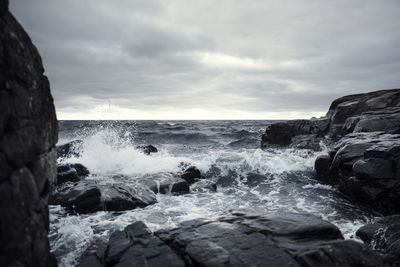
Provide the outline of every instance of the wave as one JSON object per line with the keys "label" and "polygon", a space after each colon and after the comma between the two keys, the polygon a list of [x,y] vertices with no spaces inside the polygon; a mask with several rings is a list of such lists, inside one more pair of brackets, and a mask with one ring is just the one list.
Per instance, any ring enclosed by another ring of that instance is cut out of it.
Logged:
{"label": "wave", "polygon": [[[216,192],[202,190],[203,184],[191,185],[191,193],[179,196],[169,195],[157,195],[158,203],[147,207],[118,213],[100,212],[84,215],[66,216],[64,210],[57,206],[50,207],[51,221],[50,239],[53,250],[60,260],[60,266],[71,266],[95,238],[106,238],[115,230],[123,229],[127,225],[137,220],[142,220],[153,230],[175,227],[182,221],[219,215],[232,209],[254,212],[269,213],[285,210],[295,212],[309,212],[328,220],[339,226],[347,239],[354,233],[356,228],[368,220],[368,214],[343,199],[334,187],[318,184],[313,178],[314,158],[328,151],[317,152],[295,149],[273,149],[261,150],[258,145],[257,131],[237,129],[232,134],[220,131],[212,134],[206,129],[202,132],[185,132],[198,126],[191,122],[187,125],[171,125],[158,124],[159,127],[185,127],[184,132],[165,132],[151,129],[156,123],[151,123],[144,126],[132,124],[108,127],[96,125],[87,130],[74,131],[69,137],[83,140],[79,156],[58,159],[60,162],[81,163],[87,167],[92,175],[89,179],[100,179],[108,183],[123,181],[129,183],[130,179],[140,179],[147,176],[174,175],[182,171],[185,166],[193,165],[200,169],[207,182],[218,184]],[[156,145],[159,152],[146,155],[135,149],[144,142]],[[225,145],[215,145],[214,141],[222,137]],[[148,142],[150,140],[158,140],[158,143]]]}

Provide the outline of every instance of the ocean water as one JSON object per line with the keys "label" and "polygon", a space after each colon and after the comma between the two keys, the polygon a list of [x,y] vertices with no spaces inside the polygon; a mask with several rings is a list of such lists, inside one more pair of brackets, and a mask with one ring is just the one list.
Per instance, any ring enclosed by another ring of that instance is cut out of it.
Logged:
{"label": "ocean water", "polygon": [[[355,238],[355,230],[375,218],[368,211],[354,205],[334,187],[318,183],[313,168],[315,158],[326,151],[316,152],[307,150],[289,149],[260,149],[261,135],[272,121],[59,121],[59,145],[77,139],[84,140],[80,157],[72,157],[65,159],[58,159],[59,163],[80,163],[86,166],[92,174],[87,178],[110,183],[116,182],[128,184],[145,177],[174,175],[190,165],[197,166],[207,178],[191,186],[191,193],[182,195],[157,195],[158,203],[142,208],[120,212],[99,212],[91,214],[69,215],[61,206],[50,206],[50,231],[49,236],[52,250],[55,254],[61,266],[73,266],[88,246],[97,239],[107,239],[113,231],[122,229],[133,221],[142,220],[152,230],[176,227],[182,221],[198,218],[209,218],[235,210],[260,213],[271,213],[284,211],[314,214],[338,226],[345,238]],[[135,146],[151,144],[157,147],[159,151],[148,156],[137,150]],[[212,192],[206,189],[204,184],[211,181],[217,183],[217,192]]]}

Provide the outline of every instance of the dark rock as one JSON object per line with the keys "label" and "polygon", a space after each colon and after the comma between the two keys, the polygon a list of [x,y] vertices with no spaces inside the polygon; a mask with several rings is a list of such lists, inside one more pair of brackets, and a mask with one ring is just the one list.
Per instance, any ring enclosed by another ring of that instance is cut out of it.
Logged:
{"label": "dark rock", "polygon": [[28,35],[8,10],[8,0],[0,0],[0,166],[1,170],[0,175],[0,266],[53,266],[57,264],[54,257],[50,252],[49,244],[47,235],[49,227],[48,209],[46,201],[49,192],[56,180],[56,158],[55,145],[57,141],[57,121],[48,79],[43,75],[44,70],[40,56]]}
{"label": "dark rock", "polygon": [[190,189],[188,184],[185,180],[178,178],[172,177],[169,179],[153,180],[146,183],[153,192],[157,194],[158,193],[162,194],[179,193],[188,193]]}
{"label": "dark rock", "polygon": [[181,178],[188,182],[190,184],[194,183],[196,180],[202,178],[202,176],[200,170],[194,166],[190,166],[192,167],[187,168],[181,176]]}
{"label": "dark rock", "polygon": [[104,261],[105,255],[107,248],[108,245],[106,241],[101,239],[98,239],[90,246],[80,258],[79,260],[79,264],[75,265],[78,267],[99,267],[103,266],[102,261]]}
{"label": "dark rock", "polygon": [[273,145],[287,146],[317,150],[321,140],[332,149],[327,156],[317,157],[315,164],[318,180],[339,186],[339,190],[363,205],[371,207],[382,214],[391,214],[400,213],[400,89],[392,89],[342,97],[333,101],[325,118],[306,120],[295,120],[276,123],[268,126],[262,138],[262,147]]}
{"label": "dark rock", "polygon": [[57,172],[58,170],[57,177],[57,184],[60,185],[66,182],[76,182],[87,176],[89,173],[88,169],[84,166],[81,164],[77,163],[75,164],[59,164],[57,167]]}
{"label": "dark rock", "polygon": [[317,175],[320,179],[320,180],[329,181],[330,168],[332,160],[330,156],[328,155],[321,155],[316,158],[315,164],[314,164]]}
{"label": "dark rock", "polygon": [[[320,149],[319,143],[323,138],[325,134],[329,124],[329,120],[325,118],[309,120],[295,120],[284,122],[275,123],[268,126],[265,133],[262,137],[261,147],[264,148],[269,145],[288,146],[292,144],[294,147],[303,148],[315,148]],[[296,136],[298,139],[293,140]]]}
{"label": "dark rock", "polygon": [[293,120],[275,123],[268,126],[265,133],[262,138],[261,147],[264,148],[271,145],[288,146],[318,150],[320,141],[327,135],[336,140],[348,133],[363,132],[372,132],[381,131],[391,134],[396,134],[400,132],[400,89],[393,89],[377,91],[363,94],[346,96],[333,101],[325,117],[319,119],[303,120]]}
{"label": "dark rock", "polygon": [[78,176],[83,178],[88,176],[90,173],[88,169],[86,167],[79,163],[74,163],[76,164],[59,164],[57,165],[57,169],[58,173],[60,173],[68,171],[72,169],[74,169],[77,173]]}
{"label": "dark rock", "polygon": [[156,267],[160,266],[173,267],[184,267],[185,265],[183,261],[179,257],[168,245],[161,241],[158,237],[153,235],[145,225],[141,222],[136,222],[124,228],[124,231],[118,231],[113,233],[110,238],[107,249],[104,255],[99,257],[98,253],[91,251],[87,251],[81,259],[78,265],[83,267],[85,263],[96,263],[92,266],[141,266]]}
{"label": "dark rock", "polygon": [[158,152],[158,149],[152,145],[148,145],[146,146],[137,146],[136,149],[141,150],[144,154],[151,155],[149,154],[154,153]]}
{"label": "dark rock", "polygon": [[[400,107],[400,89],[393,89],[391,90],[384,90],[372,92],[364,94],[351,95],[340,98],[333,101],[326,116],[330,119],[329,132],[330,135],[340,135],[344,125],[349,124],[345,122],[350,118],[355,121],[355,124],[361,123],[358,128],[358,132],[362,132],[362,120],[365,119],[370,120],[369,125],[373,121],[381,120],[387,118],[390,122],[392,114],[389,110]],[[384,130],[389,133],[393,129],[387,128],[385,125]],[[375,131],[380,131],[384,129],[373,127]],[[394,115],[398,117],[398,111],[394,111]],[[398,129],[398,124],[393,126]],[[348,133],[348,129],[343,132]],[[373,117],[372,114],[379,117]],[[353,118],[358,117],[358,120]],[[348,128],[346,125],[345,129]]]}
{"label": "dark rock", "polygon": [[90,173],[88,169],[86,167],[79,163],[74,163],[76,164],[68,164],[77,171],[78,176],[80,176],[82,178],[87,177]]}
{"label": "dark rock", "polygon": [[129,226],[123,231],[118,231],[111,236],[106,254],[104,258],[99,257],[94,253],[88,256],[95,257],[105,265],[126,266],[269,266],[274,267],[295,266],[383,266],[382,260],[378,254],[359,243],[343,239],[340,232],[335,226],[312,215],[304,214],[257,215],[251,214],[234,213],[209,220],[195,220],[182,223],[179,228],[157,231],[153,236],[142,222],[137,222]]}
{"label": "dark rock", "polygon": [[336,151],[332,163],[328,168],[324,167],[325,172],[323,173],[317,171],[318,179],[325,183],[338,184],[340,190],[361,204],[371,207],[384,214],[394,214],[400,212],[400,171],[399,167],[400,153],[400,135],[396,135],[377,133],[355,133],[347,135],[338,141],[334,150]]}
{"label": "dark rock", "polygon": [[83,141],[81,140],[75,140],[65,144],[57,146],[57,158],[68,158],[72,156],[79,157],[82,151],[82,147]]}
{"label": "dark rock", "polygon": [[89,213],[102,210],[111,211],[120,211],[133,209],[139,207],[144,207],[156,203],[156,199],[154,193],[149,190],[145,187],[135,188],[116,184],[110,185],[105,185],[99,184],[94,181],[80,181],[71,186],[72,187],[61,188],[55,191],[50,195],[49,204],[56,205],[60,205],[67,208],[70,212],[85,213]]}
{"label": "dark rock", "polygon": [[400,266],[400,215],[395,215],[378,219],[375,223],[365,225],[358,230],[356,234],[367,244],[372,248],[382,253],[383,255],[384,263],[388,266]]}
{"label": "dark rock", "polygon": [[76,182],[80,180],[80,179],[77,172],[74,168],[71,168],[66,171],[62,172],[58,172],[57,177],[57,184],[60,185],[66,182]]}

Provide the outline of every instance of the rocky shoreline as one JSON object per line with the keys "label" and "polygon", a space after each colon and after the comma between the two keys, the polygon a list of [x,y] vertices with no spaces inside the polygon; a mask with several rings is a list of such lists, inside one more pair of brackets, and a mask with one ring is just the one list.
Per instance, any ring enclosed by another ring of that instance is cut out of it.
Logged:
{"label": "rocky shoreline", "polygon": [[[400,214],[400,89],[391,89],[362,94],[346,96],[333,101],[326,116],[318,119],[289,121],[275,124],[269,126],[262,138],[261,146],[265,148],[269,146],[287,146],[317,150],[322,149],[321,144],[328,145],[328,154],[319,156],[315,162],[316,177],[320,182],[337,186],[340,191],[349,197],[356,203],[371,208],[380,216]],[[365,226],[358,231],[357,235],[369,246],[379,250],[384,254],[385,264],[392,266],[400,266],[400,216],[395,216],[383,217],[374,224]]]}
{"label": "rocky shoreline", "polygon": [[[185,222],[175,229],[161,230],[153,233],[141,222],[136,222],[128,226],[122,231],[113,233],[108,242],[101,240],[93,244],[80,259],[79,266],[158,266],[162,263],[166,266],[243,266],[247,265],[264,266],[300,266],[399,266],[400,232],[400,217],[396,216],[383,217],[373,224],[366,225],[357,231],[357,235],[365,244],[349,240],[344,240],[338,229],[333,225],[310,214],[249,214],[234,212],[207,220],[197,220]],[[317,158],[315,164],[317,178],[320,182],[337,186],[339,190],[361,205],[367,206],[379,214],[385,215],[399,213],[399,179],[400,123],[400,113],[396,112],[400,103],[400,90],[396,89],[343,97],[333,102],[326,117],[318,119],[289,121],[270,125],[262,138],[262,147],[275,146],[287,146],[319,150],[322,144],[328,146],[330,152]],[[202,176],[195,167],[190,167],[185,173],[181,174],[188,186]]]}
{"label": "rocky shoreline", "polygon": [[[330,152],[315,159],[315,168],[319,181],[333,185],[356,202],[374,209],[378,214],[391,216],[382,217],[375,222],[362,227],[356,232],[365,244],[350,240],[345,240],[336,226],[313,215],[293,213],[263,214],[247,214],[234,211],[219,217],[184,222],[178,228],[162,230],[152,233],[142,221],[134,222],[121,231],[113,232],[108,241],[98,239],[80,258],[79,266],[321,266],[400,266],[400,215],[400,188],[400,89],[394,89],[348,96],[334,100],[325,118],[283,122],[270,125],[262,138],[262,147],[275,146],[289,146],[298,148],[321,149],[321,142],[328,145]],[[208,182],[195,166],[184,166],[181,173],[174,173],[159,179],[144,179],[134,187],[121,184],[103,184],[87,178],[89,171],[80,164],[60,164],[56,170],[56,156],[79,155],[80,140],[55,148],[57,141],[57,121],[49,84],[44,72],[40,56],[29,37],[8,10],[8,0],[0,0],[0,165],[2,169],[0,176],[0,232],[0,266],[56,266],[57,262],[50,250],[47,234],[49,229],[48,203],[63,206],[70,213],[90,213],[102,210],[111,211],[128,210],[153,204],[157,201],[156,194],[163,193],[183,194],[189,192],[190,185],[199,180],[203,181],[204,190],[216,191],[216,185]],[[150,146],[137,147],[145,154],[157,153],[157,148]]]}

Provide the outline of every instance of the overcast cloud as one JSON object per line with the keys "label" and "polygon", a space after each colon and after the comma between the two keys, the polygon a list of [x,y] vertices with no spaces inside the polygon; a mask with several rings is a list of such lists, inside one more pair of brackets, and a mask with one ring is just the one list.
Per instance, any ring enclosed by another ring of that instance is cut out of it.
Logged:
{"label": "overcast cloud", "polygon": [[400,1],[335,0],[261,1],[201,1],[63,0],[11,0],[11,10],[30,35],[42,55],[46,71],[50,81],[59,119],[272,119],[305,118],[324,115],[333,99],[348,94],[400,87]]}

